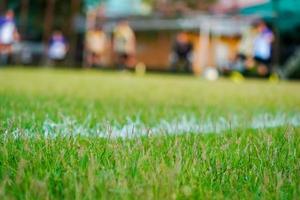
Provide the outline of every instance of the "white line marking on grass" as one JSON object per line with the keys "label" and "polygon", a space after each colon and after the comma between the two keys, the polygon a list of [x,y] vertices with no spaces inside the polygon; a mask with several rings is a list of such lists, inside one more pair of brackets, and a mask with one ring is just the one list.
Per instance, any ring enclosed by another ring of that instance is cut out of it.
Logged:
{"label": "white line marking on grass", "polygon": [[45,121],[43,125],[44,135],[48,137],[67,136],[93,136],[109,138],[126,138],[149,135],[174,135],[190,133],[202,134],[209,133],[221,133],[225,131],[239,129],[239,128],[248,129],[260,129],[273,128],[287,126],[291,126],[296,127],[300,126],[300,113],[292,114],[288,115],[283,113],[271,114],[265,113],[252,117],[249,121],[236,116],[235,116],[229,120],[224,117],[220,117],[217,119],[198,119],[195,117],[191,117],[183,116],[171,121],[161,120],[154,126],[150,127],[137,118],[137,120],[127,119],[127,123],[120,125],[114,125],[107,123],[99,123],[92,127],[90,127],[88,121],[81,123],[69,117],[64,118],[61,122],[57,123],[49,119]]}
{"label": "white line marking on grass", "polygon": [[[241,129],[263,129],[281,127],[287,126],[298,127],[300,126],[300,113],[289,114],[281,113],[272,114],[264,113],[265,114],[260,114],[249,119],[246,119],[237,115],[228,119],[224,117],[220,117],[216,119],[209,118],[205,119],[200,119],[196,117],[191,117],[183,116],[170,121],[164,120],[160,120],[155,126],[149,126],[141,121],[140,119],[133,120],[128,118],[126,123],[122,125],[121,124],[104,122],[91,126],[91,120],[89,116],[84,122],[80,122],[71,117],[64,117],[58,122],[48,119],[44,121],[42,128],[43,131],[42,136],[51,138],[60,137],[75,137],[79,136],[90,137],[115,138],[130,138],[149,135],[176,135],[192,133],[195,134],[201,134],[214,133],[218,134],[227,131]],[[36,137],[38,131],[31,129],[23,129],[17,128],[11,133],[16,137],[23,136],[30,137]],[[5,135],[9,133],[6,131]]]}

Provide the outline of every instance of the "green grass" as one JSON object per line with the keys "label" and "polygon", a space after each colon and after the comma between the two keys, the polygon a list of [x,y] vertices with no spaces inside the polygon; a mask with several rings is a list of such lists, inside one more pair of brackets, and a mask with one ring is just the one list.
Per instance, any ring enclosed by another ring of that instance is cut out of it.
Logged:
{"label": "green grass", "polygon": [[[283,82],[275,84],[262,80],[250,80],[237,84],[225,79],[217,82],[207,82],[195,77],[150,74],[142,77],[129,73],[121,73],[89,71],[38,70],[18,69],[0,69],[0,199],[225,199],[300,199],[300,127],[286,124],[277,127],[256,129],[246,126],[253,118],[262,114],[291,116],[300,114],[300,84],[296,82]],[[182,115],[198,119],[217,121],[221,117],[229,121],[237,116],[241,121],[241,127],[229,129],[217,134],[213,132],[209,133],[187,132],[183,134],[167,134],[163,128],[159,134],[130,138],[113,138],[82,135],[72,137],[72,133],[84,123],[83,131],[92,130],[100,124],[110,127],[121,127],[127,124],[129,120],[140,120],[146,127],[153,127],[163,120],[168,121],[181,119]],[[64,129],[70,136],[45,137],[45,122],[50,121],[63,127],[65,119],[76,120],[76,124]]]}

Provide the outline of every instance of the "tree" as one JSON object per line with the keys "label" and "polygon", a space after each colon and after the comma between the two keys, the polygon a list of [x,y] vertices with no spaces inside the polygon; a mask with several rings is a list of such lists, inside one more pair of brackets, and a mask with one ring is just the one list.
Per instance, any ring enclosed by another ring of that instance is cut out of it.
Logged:
{"label": "tree", "polygon": [[20,26],[20,31],[23,35],[26,31],[27,25],[28,16],[29,6],[29,0],[23,0],[21,2],[20,21],[21,27]]}
{"label": "tree", "polygon": [[44,43],[47,43],[49,39],[50,35],[52,31],[53,25],[54,16],[55,0],[47,0],[47,5],[45,10],[44,27],[43,39]]}
{"label": "tree", "polygon": [[8,0],[1,0],[0,9],[0,15],[1,13],[2,15],[3,11],[4,13],[7,8],[7,6]]}

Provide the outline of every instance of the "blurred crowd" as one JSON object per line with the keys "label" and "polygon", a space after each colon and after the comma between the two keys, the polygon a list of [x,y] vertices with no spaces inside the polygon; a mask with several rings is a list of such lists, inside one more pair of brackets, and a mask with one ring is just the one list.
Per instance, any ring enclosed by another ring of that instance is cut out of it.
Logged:
{"label": "blurred crowd", "polygon": [[228,66],[222,69],[223,73],[229,73],[235,71],[245,75],[250,75],[269,76],[272,72],[272,47],[275,37],[271,29],[267,26],[265,22],[261,20],[256,20],[249,29],[245,30],[242,36],[241,41],[239,47],[238,53],[232,63]]}
{"label": "blurred crowd", "polygon": [[[136,41],[134,32],[126,19],[121,19],[117,24],[114,29],[113,34],[112,46],[114,62],[117,69],[121,70],[133,67],[135,63]],[[96,24],[96,25],[89,27],[86,34],[85,49],[85,67],[101,67],[103,64],[104,55],[111,44],[110,45],[109,37],[103,29],[101,24]]]}
{"label": "blurred crowd", "polygon": [[[132,67],[135,63],[135,55],[136,47],[135,34],[125,18],[119,21],[114,29],[112,46],[115,64],[118,69],[124,69]],[[94,25],[96,26],[89,27],[86,33],[84,48],[82,52],[84,55],[84,67],[90,68],[95,67],[101,67],[103,64],[104,55],[110,44],[109,38],[103,29],[101,25]],[[0,17],[0,54],[1,58],[0,62],[0,66],[9,64],[12,59],[15,45],[19,42],[21,38],[18,32],[14,17],[14,12],[10,10],[5,13],[5,15]],[[53,31],[48,42],[47,42],[44,54],[45,62],[47,66],[62,65],[67,57],[69,50],[69,44],[68,40],[61,30],[58,29]]]}
{"label": "blurred crowd", "polygon": [[[85,36],[84,47],[82,50],[84,67],[89,68],[97,67],[99,68],[104,67],[105,54],[109,53],[112,54],[115,67],[120,70],[131,69],[135,67],[137,63],[136,58],[136,35],[126,19],[121,19],[116,24],[113,31],[111,40],[109,33],[108,35],[103,28],[103,23],[99,23],[95,22],[92,26],[88,26]],[[236,72],[246,75],[252,75],[267,76],[272,73],[272,67],[271,63],[272,53],[272,47],[275,37],[271,29],[267,26],[265,22],[261,20],[256,20],[249,29],[245,30],[241,38],[238,52],[234,59],[229,64],[218,69],[221,73],[228,74]],[[176,72],[183,69],[186,72],[193,72],[193,62],[196,57],[193,44],[190,40],[187,33],[182,31],[177,34],[171,48],[169,63],[169,68],[171,72]],[[0,19],[0,66],[9,64],[11,58],[14,50],[14,44],[20,42],[21,38],[16,25],[14,17],[14,11],[8,10]],[[61,30],[54,30],[46,46],[44,53],[44,59],[47,66],[62,65],[66,59],[70,49],[68,40]],[[106,52],[109,48],[113,52]]]}

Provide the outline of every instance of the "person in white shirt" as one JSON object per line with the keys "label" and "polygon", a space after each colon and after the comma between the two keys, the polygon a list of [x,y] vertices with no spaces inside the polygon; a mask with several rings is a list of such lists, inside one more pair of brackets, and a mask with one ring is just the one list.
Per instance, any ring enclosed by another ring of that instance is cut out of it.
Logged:
{"label": "person in white shirt", "polygon": [[67,55],[68,49],[68,43],[65,38],[62,32],[58,30],[54,31],[50,39],[48,46],[47,53],[49,61],[52,64],[56,64],[60,63],[64,61]]}
{"label": "person in white shirt", "polygon": [[0,64],[2,64],[4,65],[8,63],[8,59],[9,57],[13,52],[13,44],[19,40],[19,35],[17,31],[16,25],[14,19],[14,13],[12,10],[8,10],[5,15],[4,17],[0,17]]}
{"label": "person in white shirt", "polygon": [[272,44],[274,40],[274,35],[272,31],[268,28],[264,21],[259,21],[257,24],[257,28],[258,34],[254,41],[254,59],[256,63],[257,67],[257,71],[260,76],[265,76],[271,73],[271,69],[272,49]]}

